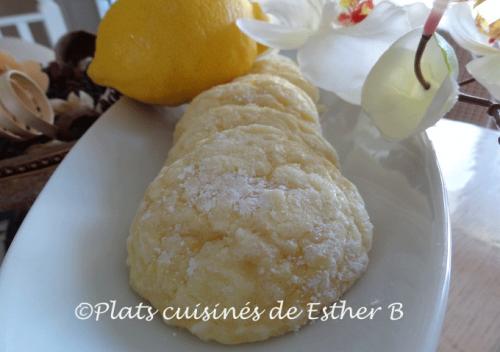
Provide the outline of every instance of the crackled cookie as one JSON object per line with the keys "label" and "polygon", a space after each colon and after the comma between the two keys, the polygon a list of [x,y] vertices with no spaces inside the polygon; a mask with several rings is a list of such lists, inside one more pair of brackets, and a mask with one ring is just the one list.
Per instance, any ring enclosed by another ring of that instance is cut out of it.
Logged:
{"label": "crackled cookie", "polygon": [[[204,306],[241,307],[248,303],[267,309],[276,306],[278,300],[284,300],[285,307],[295,306],[303,309],[310,302],[327,305],[338,299],[366,269],[372,237],[372,228],[362,200],[354,186],[344,178],[333,164],[311,151],[308,146],[274,127],[251,125],[234,128],[215,134],[199,143],[192,151],[163,169],[147,190],[132,226],[128,244],[130,280],[133,289],[160,310],[169,307]],[[184,327],[200,338],[230,344],[257,341],[298,329],[307,320],[305,315],[293,320],[270,319],[265,314],[258,321],[235,319],[202,321],[192,320],[171,320],[166,323]]]}
{"label": "crackled cookie", "polygon": [[209,109],[226,105],[255,105],[263,107],[267,107],[284,112],[292,114],[307,122],[315,123],[319,131],[320,129],[319,118],[316,106],[306,93],[286,80],[277,76],[260,74],[244,76],[233,82],[215,87],[201,94],[192,101],[181,120],[177,124],[174,136],[174,144],[180,137],[191,125],[200,123],[200,115],[208,111]]}
{"label": "crackled cookie", "polygon": [[197,143],[204,139],[209,137],[217,132],[219,132],[236,127],[254,124],[258,124],[275,127],[287,133],[290,139],[299,139],[309,146],[314,152],[324,157],[338,167],[338,160],[336,152],[332,147],[323,137],[316,127],[314,123],[305,122],[293,115],[273,109],[251,105],[244,106],[226,105],[221,107],[211,109],[203,114],[200,115],[196,124],[191,124],[189,129],[186,130],[173,146],[168,155],[167,164],[169,164],[190,152]]}
{"label": "crackled cookie", "polygon": [[290,59],[281,55],[276,55],[267,55],[257,60],[254,64],[250,72],[251,73],[276,75],[281,77],[305,91],[316,104],[319,99],[319,89],[316,87],[304,77],[297,65]]}

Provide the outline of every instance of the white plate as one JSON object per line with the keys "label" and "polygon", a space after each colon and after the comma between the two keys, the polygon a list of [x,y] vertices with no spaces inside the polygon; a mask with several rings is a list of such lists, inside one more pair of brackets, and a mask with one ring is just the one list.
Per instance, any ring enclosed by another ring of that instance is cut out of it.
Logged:
{"label": "white plate", "polygon": [[[165,325],[160,321],[120,320],[83,321],[75,318],[74,309],[81,302],[95,303],[116,300],[118,307],[137,305],[140,299],[128,287],[125,242],[131,220],[146,187],[160,169],[171,144],[171,132],[177,111],[164,111],[124,99],[117,104],[96,123],[78,143],[57,170],[32,208],[17,235],[0,270],[0,350],[8,351],[219,351],[221,346],[214,343],[204,343],[187,333]],[[425,134],[402,144],[391,144],[384,141],[356,108],[342,103],[331,96],[324,96],[322,100],[335,108],[325,119],[324,134],[338,150],[345,174],[360,188],[375,227],[375,237],[368,271],[345,297],[350,306],[386,306],[394,302],[403,302],[404,318],[391,322],[386,308],[373,321],[345,319],[312,324],[295,333],[261,343],[229,348],[244,351],[429,351],[436,349],[446,303],[450,265],[450,242],[447,208],[443,184],[433,148]]]}
{"label": "white plate", "polygon": [[[0,339],[7,351],[66,351],[71,350],[94,351],[146,351],[217,350],[219,345],[203,343],[185,333],[172,334],[177,330],[165,326],[159,321],[78,321],[72,313],[79,302],[95,303],[116,299],[119,306],[137,305],[138,299],[128,287],[127,278],[125,241],[130,223],[145,188],[159,170],[170,146],[173,119],[154,108],[123,100],[97,122],[75,147],[56,172],[31,210],[6,257],[0,275]],[[390,321],[386,314],[376,316],[374,321],[345,320],[314,324],[297,333],[257,344],[241,347],[242,350],[266,350],[301,351],[307,349],[349,351],[427,351],[435,348],[440,329],[449,277],[449,239],[446,208],[441,179],[433,150],[425,137],[416,138],[403,145],[390,145],[382,141],[363,118],[358,123],[355,115],[343,120],[342,112],[338,112],[335,119],[328,117],[324,133],[339,151],[345,174],[356,183],[365,199],[375,227],[375,239],[368,271],[346,297],[351,306],[387,305],[393,302],[403,302],[405,315],[401,321]]]}

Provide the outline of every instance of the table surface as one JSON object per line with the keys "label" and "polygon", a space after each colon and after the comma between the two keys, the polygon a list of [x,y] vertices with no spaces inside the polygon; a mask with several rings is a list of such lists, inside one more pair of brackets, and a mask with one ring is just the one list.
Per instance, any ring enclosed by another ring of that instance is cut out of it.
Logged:
{"label": "table surface", "polygon": [[428,133],[436,150],[448,192],[452,232],[452,265],[451,284],[447,311],[443,328],[439,351],[443,352],[456,351],[500,352],[500,172],[500,146],[498,142],[500,132],[487,129],[456,121],[442,120],[435,126],[429,129]]}

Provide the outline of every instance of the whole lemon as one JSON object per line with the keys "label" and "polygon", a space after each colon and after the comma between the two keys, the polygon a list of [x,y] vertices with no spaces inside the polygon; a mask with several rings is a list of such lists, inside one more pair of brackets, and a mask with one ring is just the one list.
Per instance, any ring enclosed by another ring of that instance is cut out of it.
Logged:
{"label": "whole lemon", "polygon": [[249,18],[266,19],[259,6],[246,0],[150,0],[146,2],[139,0],[119,0],[108,12],[99,27],[98,31],[95,57],[89,68],[89,75],[95,83],[114,88],[125,95],[146,103],[166,105],[177,105],[187,102],[206,89],[231,80],[248,72],[255,60],[260,48],[257,44],[238,29],[235,22],[239,18]]}

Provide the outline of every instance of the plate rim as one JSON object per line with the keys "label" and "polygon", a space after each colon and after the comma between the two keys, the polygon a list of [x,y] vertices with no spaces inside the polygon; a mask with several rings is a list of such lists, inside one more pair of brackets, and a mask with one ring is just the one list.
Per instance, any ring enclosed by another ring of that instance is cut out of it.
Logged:
{"label": "plate rim", "polygon": [[438,179],[441,191],[439,194],[440,200],[442,204],[443,218],[442,230],[444,243],[443,246],[444,254],[441,264],[444,269],[441,279],[441,288],[438,294],[439,310],[435,316],[434,321],[436,332],[430,345],[431,350],[437,351],[442,334],[444,320],[447,309],[450,285],[451,280],[452,260],[451,256],[452,252],[452,240],[451,221],[448,194],[444,178],[434,145],[429,136],[427,131],[424,131],[414,138],[419,138],[426,146],[435,166],[434,175]]}

